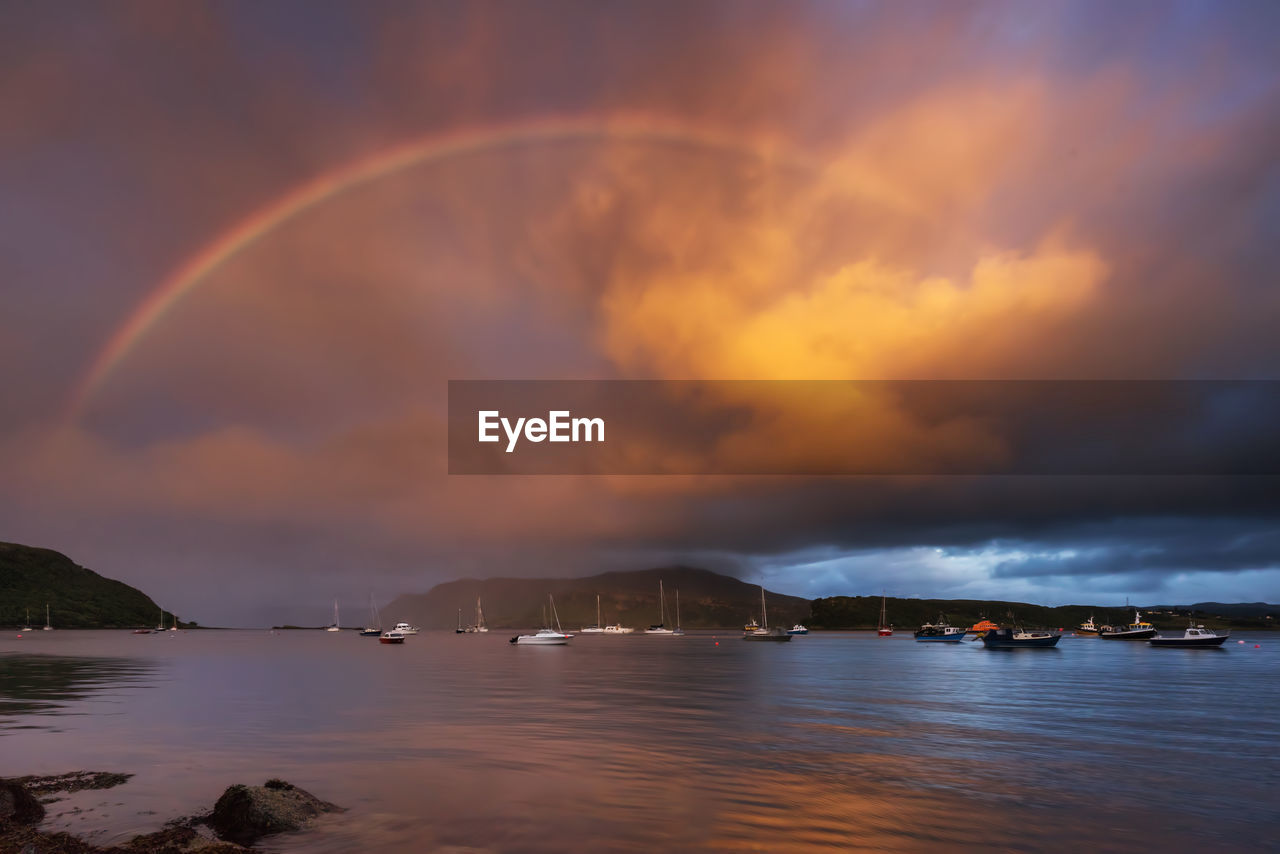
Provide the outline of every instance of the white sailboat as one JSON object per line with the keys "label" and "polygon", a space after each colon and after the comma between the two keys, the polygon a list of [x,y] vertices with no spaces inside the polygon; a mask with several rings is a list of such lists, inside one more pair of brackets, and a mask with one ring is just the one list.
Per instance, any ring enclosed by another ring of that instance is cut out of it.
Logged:
{"label": "white sailboat", "polygon": [[672,633],[674,635],[683,636],[685,633],[681,626],[679,600],[679,591],[677,587],[676,592],[676,626]]}
{"label": "white sailboat", "polygon": [[744,640],[775,641],[788,641],[793,637],[781,628],[768,629],[767,614],[764,589],[761,585],[761,607],[762,613],[760,626],[754,630],[745,632],[743,636]]}
{"label": "white sailboat", "polygon": [[475,622],[464,630],[467,633],[487,633],[489,630],[485,623],[481,603],[481,599],[478,595],[476,606]]}
{"label": "white sailboat", "polygon": [[29,632],[34,630],[31,625],[29,614],[29,607],[26,610],[26,620],[23,627],[22,627],[21,631],[25,632]]}
{"label": "white sailboat", "polygon": [[328,632],[340,632],[340,625],[338,605],[338,600],[334,599],[334,621],[332,625],[328,626],[325,630]]}
{"label": "white sailboat", "polygon": [[598,593],[597,598],[597,619],[594,625],[581,628],[579,633],[604,633],[605,629],[602,625],[601,616],[600,597]]}
{"label": "white sailboat", "polygon": [[556,628],[544,627],[531,635],[525,634],[515,636],[510,639],[510,643],[521,645],[567,645],[574,635],[563,632],[554,603],[553,597],[549,594],[549,601]]}
{"label": "white sailboat", "polygon": [[673,630],[665,627],[665,595],[663,589],[663,583],[660,579],[660,622],[651,626],[645,630],[645,634],[660,635],[674,635]]}
{"label": "white sailboat", "polygon": [[164,611],[161,607],[159,614],[159,617],[157,626],[155,630],[157,632],[161,632],[165,631]]}
{"label": "white sailboat", "polygon": [[46,605],[46,623],[41,630],[46,631],[52,631],[53,629],[50,618],[49,607],[48,602]]}

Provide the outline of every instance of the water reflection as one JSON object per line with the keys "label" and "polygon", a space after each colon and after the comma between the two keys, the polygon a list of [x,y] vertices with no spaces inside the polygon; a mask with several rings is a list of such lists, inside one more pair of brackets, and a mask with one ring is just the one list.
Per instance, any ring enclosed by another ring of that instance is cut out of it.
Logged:
{"label": "water reflection", "polygon": [[[157,643],[111,636],[53,639],[117,657],[65,660],[87,672],[41,699],[29,690],[12,701],[65,703],[60,712],[92,711],[98,698],[126,699],[108,686],[156,686],[124,716],[81,715],[67,732],[13,741],[12,746],[60,770],[89,766],[139,774],[115,791],[111,816],[62,826],[119,835],[153,829],[169,817],[207,807],[227,784],[281,776],[349,809],[310,831],[271,841],[272,851],[322,854],[360,850],[551,852],[914,850],[940,845],[954,851],[1164,848],[1251,851],[1280,821],[1273,799],[1280,719],[1258,713],[1243,727],[1240,710],[1272,708],[1280,699],[1280,669],[1270,649],[1210,656],[1066,639],[1056,654],[1003,654],[894,639],[814,635],[782,646],[744,644],[733,636],[578,638],[570,648],[519,648],[497,638],[423,633],[400,648],[353,636],[298,632],[273,635],[246,633],[193,633]],[[41,726],[55,719],[30,704],[11,716]],[[1203,786],[1205,768],[1221,768],[1226,785]]]}
{"label": "water reflection", "polygon": [[[113,702],[123,688],[142,687],[150,683],[156,668],[153,663],[141,659],[69,657],[0,653],[0,735],[19,729],[55,729],[59,715],[89,713],[78,705],[92,698],[100,702]],[[94,713],[108,713],[107,709],[97,708]]]}

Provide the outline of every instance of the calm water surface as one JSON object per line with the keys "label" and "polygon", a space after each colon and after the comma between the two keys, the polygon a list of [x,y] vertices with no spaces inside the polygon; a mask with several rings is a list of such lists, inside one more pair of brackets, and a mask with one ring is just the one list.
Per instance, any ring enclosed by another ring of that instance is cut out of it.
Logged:
{"label": "calm water surface", "polygon": [[350,633],[232,631],[149,634],[63,631],[0,639],[0,754],[5,775],[57,773],[79,769],[133,772],[137,777],[115,790],[78,793],[52,805],[47,825],[109,844],[211,805],[226,785],[283,777],[349,809],[266,847],[278,852],[419,851],[534,852],[608,851],[1021,850],[1261,851],[1279,850],[1280,637],[1238,634],[1225,650],[1154,650],[1143,644],[1065,637],[1057,650],[987,651],[978,644],[917,644],[909,635],[815,634],[784,644],[747,644],[735,635],[577,637],[568,648],[511,647],[506,634],[422,633],[398,648]]}

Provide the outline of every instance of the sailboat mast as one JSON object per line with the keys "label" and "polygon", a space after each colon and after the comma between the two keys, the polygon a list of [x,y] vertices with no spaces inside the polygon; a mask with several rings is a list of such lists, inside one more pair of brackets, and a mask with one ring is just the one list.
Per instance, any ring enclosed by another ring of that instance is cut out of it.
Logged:
{"label": "sailboat mast", "polygon": [[665,625],[665,597],[662,580],[660,578],[660,621],[659,625]]}
{"label": "sailboat mast", "polygon": [[676,594],[676,608],[677,612],[676,617],[676,628],[679,629],[681,624],[680,617],[679,596],[679,592],[677,587]]}
{"label": "sailboat mast", "polygon": [[601,595],[597,594],[597,619],[596,626],[598,629],[601,625],[601,615],[600,600],[600,596]]}
{"label": "sailboat mast", "polygon": [[765,599],[765,590],[761,584],[762,617],[762,629],[768,629],[766,606]]}

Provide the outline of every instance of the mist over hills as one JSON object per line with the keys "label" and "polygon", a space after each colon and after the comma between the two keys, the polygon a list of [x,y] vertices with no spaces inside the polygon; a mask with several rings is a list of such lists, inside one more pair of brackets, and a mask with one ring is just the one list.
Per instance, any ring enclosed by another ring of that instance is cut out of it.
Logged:
{"label": "mist over hills", "polygon": [[[687,628],[739,628],[751,618],[760,619],[760,586],[706,570],[688,567],[665,568],[608,573],[577,579],[525,579],[521,578],[463,579],[440,584],[423,594],[400,595],[381,610],[384,626],[402,619],[426,629],[455,628],[460,614],[463,625],[473,622],[477,597],[482,599],[486,623],[492,628],[525,628],[541,625],[549,594],[553,596],[562,626],[573,629],[596,623],[596,595],[600,596],[601,620],[641,628],[659,622],[659,580],[666,591],[666,625],[675,626],[676,595],[678,590],[681,624]],[[809,619],[810,600],[766,591],[769,624],[788,626]]]}

